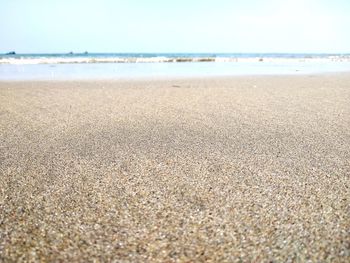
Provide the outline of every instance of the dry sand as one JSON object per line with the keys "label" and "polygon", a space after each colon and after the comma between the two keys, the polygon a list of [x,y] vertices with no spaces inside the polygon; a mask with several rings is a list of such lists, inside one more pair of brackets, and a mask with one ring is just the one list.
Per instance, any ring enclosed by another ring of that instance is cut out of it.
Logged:
{"label": "dry sand", "polygon": [[0,82],[0,261],[61,261],[180,262],[210,261],[221,262],[299,261],[350,262],[350,74],[330,75],[263,77],[244,77],[209,79],[141,81],[39,82]]}

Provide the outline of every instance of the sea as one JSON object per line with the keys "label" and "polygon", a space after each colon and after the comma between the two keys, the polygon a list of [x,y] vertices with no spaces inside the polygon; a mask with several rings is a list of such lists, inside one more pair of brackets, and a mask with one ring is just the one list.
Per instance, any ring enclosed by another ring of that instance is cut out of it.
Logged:
{"label": "sea", "polygon": [[72,79],[76,80],[93,79],[122,79],[184,77],[205,77],[251,75],[273,75],[310,74],[344,72],[350,71],[350,54],[325,54],[305,53],[301,54],[285,53],[87,53],[76,53],[71,52],[63,54],[0,54],[0,80],[61,80]]}

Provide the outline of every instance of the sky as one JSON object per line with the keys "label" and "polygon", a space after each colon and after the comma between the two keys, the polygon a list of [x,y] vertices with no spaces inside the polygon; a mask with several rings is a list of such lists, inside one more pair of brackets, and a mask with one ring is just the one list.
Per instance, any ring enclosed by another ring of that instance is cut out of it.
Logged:
{"label": "sky", "polygon": [[275,52],[292,53],[350,53],[350,0],[344,0],[94,0],[0,0],[0,53],[15,51],[19,53],[44,53],[91,52],[225,52],[238,53],[242,52],[265,53]]}

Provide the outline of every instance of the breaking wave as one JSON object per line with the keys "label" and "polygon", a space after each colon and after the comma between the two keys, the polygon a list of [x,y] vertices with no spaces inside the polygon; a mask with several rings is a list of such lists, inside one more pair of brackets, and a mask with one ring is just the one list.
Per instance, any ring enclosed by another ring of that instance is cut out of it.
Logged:
{"label": "breaking wave", "polygon": [[46,55],[34,54],[19,55],[0,55],[0,64],[68,64],[101,63],[173,63],[196,62],[247,62],[258,61],[258,62],[282,60],[297,60],[302,62],[310,60],[317,60],[346,61],[350,61],[350,55],[328,54],[315,55],[303,54],[223,54],[212,55],[200,54],[187,54],[183,55],[173,54],[168,54],[163,56],[148,54],[123,54],[119,55],[107,54],[76,54],[72,55],[66,54],[44,54]]}

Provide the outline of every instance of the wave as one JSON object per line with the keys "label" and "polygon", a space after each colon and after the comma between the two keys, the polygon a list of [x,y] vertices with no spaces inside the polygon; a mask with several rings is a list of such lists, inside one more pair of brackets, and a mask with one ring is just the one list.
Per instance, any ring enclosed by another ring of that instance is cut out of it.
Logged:
{"label": "wave", "polygon": [[209,56],[207,57],[199,56],[201,57],[180,56],[176,57],[168,56],[144,57],[135,56],[125,57],[106,57],[84,56],[45,56],[41,57],[37,56],[23,56],[18,55],[14,56],[0,56],[0,64],[73,64],[96,63],[172,63],[195,62],[270,62],[281,61],[279,62],[295,60],[301,62],[305,62],[310,60],[315,61],[315,60],[326,61],[335,61],[339,62],[344,61],[350,61],[350,55],[345,55],[320,56],[288,57],[276,57],[278,56],[270,57],[259,56],[245,57],[213,57]]}
{"label": "wave", "polygon": [[230,58],[226,58],[204,57],[206,58],[200,57],[197,58],[181,57],[174,58],[170,57],[151,57],[147,58],[133,57],[123,58],[117,57],[103,58],[73,57],[75,58],[59,57],[51,58],[53,57],[33,58],[22,57],[18,58],[6,58],[2,57],[4,58],[0,58],[0,64],[61,64],[84,63],[170,63],[193,62],[215,62],[222,61],[220,62],[229,61],[236,61],[236,59]]}

